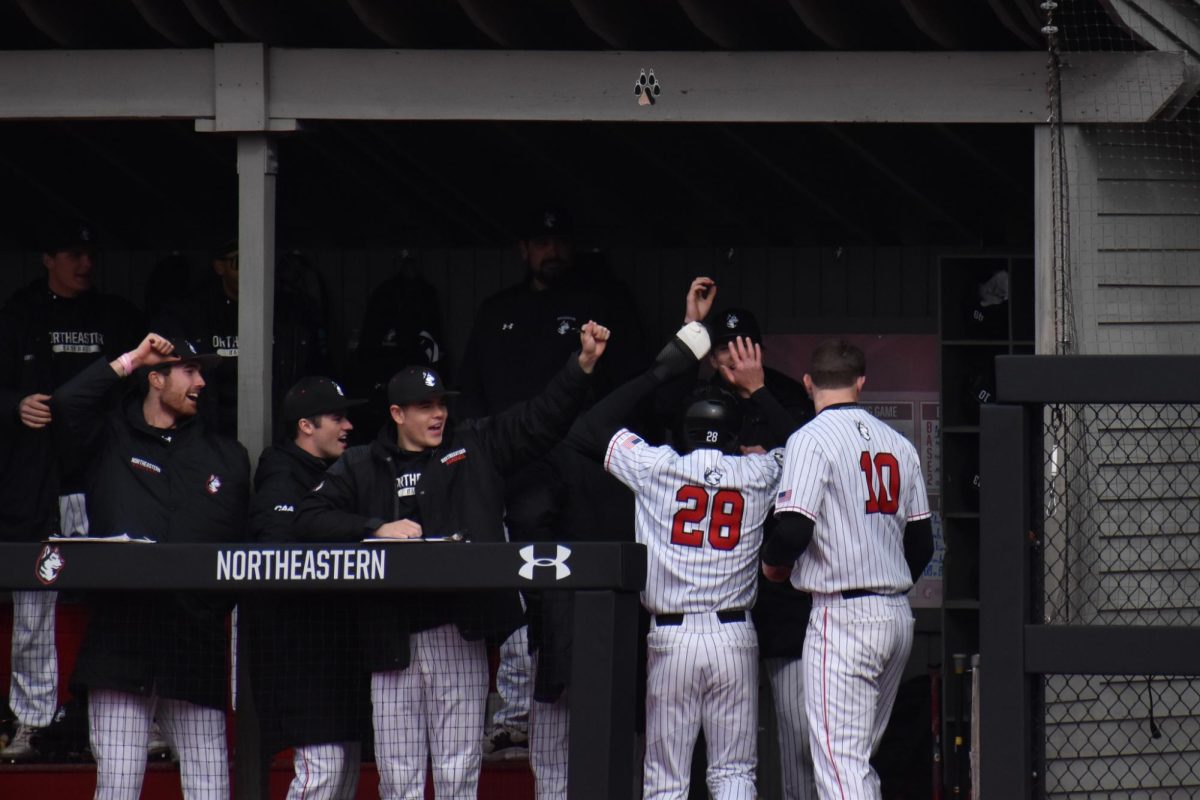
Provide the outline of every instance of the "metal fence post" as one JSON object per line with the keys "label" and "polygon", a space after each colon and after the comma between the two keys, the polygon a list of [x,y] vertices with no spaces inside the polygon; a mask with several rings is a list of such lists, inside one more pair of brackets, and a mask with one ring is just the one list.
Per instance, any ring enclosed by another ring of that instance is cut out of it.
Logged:
{"label": "metal fence post", "polygon": [[1011,800],[1029,797],[1034,776],[1031,713],[1031,680],[1025,669],[1025,627],[1029,619],[1031,589],[1030,572],[1031,507],[1030,412],[1027,407],[1014,405],[986,405],[981,410],[980,645],[981,664],[979,722],[980,786],[986,786],[988,798]]}
{"label": "metal fence post", "polygon": [[568,800],[631,800],[633,785],[635,683],[638,622],[637,618],[638,598],[636,593],[615,591],[578,591],[575,597],[575,608],[570,696]]}

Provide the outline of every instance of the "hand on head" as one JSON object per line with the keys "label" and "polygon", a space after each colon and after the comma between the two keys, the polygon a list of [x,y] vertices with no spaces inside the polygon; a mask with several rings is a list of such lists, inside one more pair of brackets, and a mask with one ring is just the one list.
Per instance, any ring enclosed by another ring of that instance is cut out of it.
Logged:
{"label": "hand on head", "polygon": [[728,343],[729,362],[717,365],[722,378],[745,399],[763,387],[765,380],[765,374],[762,362],[761,346],[745,337],[736,337]]}
{"label": "hand on head", "polygon": [[155,333],[149,333],[135,349],[129,354],[135,368],[146,366],[154,366],[171,361],[176,361],[180,358],[173,354],[173,346],[169,340]]}

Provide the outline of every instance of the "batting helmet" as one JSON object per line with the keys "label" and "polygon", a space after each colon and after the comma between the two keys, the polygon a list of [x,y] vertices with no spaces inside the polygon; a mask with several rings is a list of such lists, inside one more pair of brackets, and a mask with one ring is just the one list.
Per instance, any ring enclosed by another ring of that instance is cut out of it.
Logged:
{"label": "batting helmet", "polygon": [[696,390],[685,403],[680,424],[679,437],[683,450],[688,452],[701,448],[718,449],[728,453],[734,451],[742,423],[742,415],[737,397],[725,389],[710,384]]}

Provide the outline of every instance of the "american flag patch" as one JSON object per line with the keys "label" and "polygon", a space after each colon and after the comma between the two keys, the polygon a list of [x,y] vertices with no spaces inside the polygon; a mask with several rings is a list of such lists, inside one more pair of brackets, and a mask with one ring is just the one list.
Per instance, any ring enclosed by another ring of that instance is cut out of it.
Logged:
{"label": "american flag patch", "polygon": [[642,443],[642,439],[636,436],[630,436],[625,439],[622,443],[623,447],[631,449]]}
{"label": "american flag patch", "polygon": [[789,489],[782,492],[778,493],[776,503],[780,502],[789,501],[792,496],[792,490]]}

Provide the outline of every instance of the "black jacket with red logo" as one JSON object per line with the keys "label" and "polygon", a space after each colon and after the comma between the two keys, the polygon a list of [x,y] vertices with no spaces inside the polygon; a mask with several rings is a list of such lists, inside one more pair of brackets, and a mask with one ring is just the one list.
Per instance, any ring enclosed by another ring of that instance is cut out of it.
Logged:
{"label": "black jacket with red logo", "polygon": [[[234,439],[208,432],[198,417],[165,431],[146,424],[138,391],[129,391],[115,403],[111,402],[121,381],[106,361],[98,360],[60,388],[50,402],[59,446],[85,466],[85,488],[91,537],[125,534],[148,537],[159,543],[237,542],[246,539],[247,506],[250,488],[249,458],[244,447]],[[72,682],[90,687],[157,695],[224,709],[227,599],[208,594],[166,593],[162,595],[98,593],[93,596],[88,630]]]}
{"label": "black jacket with red logo", "polygon": [[[506,542],[504,523],[504,475],[542,455],[563,438],[585,399],[590,381],[572,356],[541,394],[494,416],[465,421],[448,428],[442,443],[434,449],[415,489],[424,536],[434,537],[460,533],[472,542]],[[394,461],[397,452],[395,426],[387,425],[373,444],[351,448],[326,472],[323,483],[300,503],[294,531],[299,539],[324,542],[358,541],[371,535],[383,524],[396,519],[397,495]],[[504,638],[524,622],[516,590],[497,592],[475,592],[454,605],[454,620],[465,639]],[[372,623],[364,639],[368,669],[375,671],[402,669],[409,664],[408,636],[410,603],[372,604]]]}

